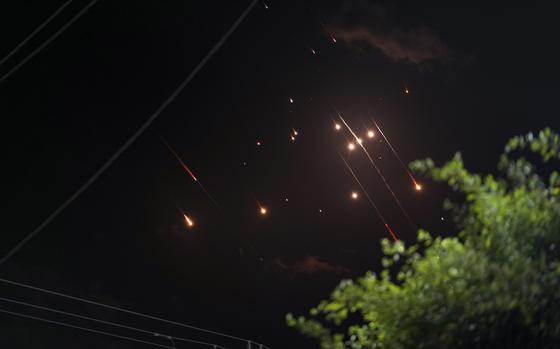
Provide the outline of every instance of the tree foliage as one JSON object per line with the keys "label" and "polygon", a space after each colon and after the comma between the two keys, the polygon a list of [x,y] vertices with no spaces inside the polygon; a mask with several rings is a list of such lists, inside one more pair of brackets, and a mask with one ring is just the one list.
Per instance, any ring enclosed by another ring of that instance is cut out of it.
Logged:
{"label": "tree foliage", "polygon": [[[383,348],[392,349],[419,348],[560,348],[560,187],[560,175],[552,169],[560,158],[560,137],[548,128],[536,135],[530,134],[513,138],[507,144],[499,163],[500,176],[474,174],[466,170],[460,152],[440,168],[430,159],[412,162],[411,169],[446,183],[454,190],[464,194],[460,203],[446,202],[445,207],[453,211],[459,233],[453,237],[432,237],[427,231],[419,230],[416,243],[406,246],[402,241],[392,242],[382,239],[383,269],[379,274],[371,272],[356,280],[343,280],[327,299],[311,310],[308,317],[287,315],[287,323],[306,335],[317,339],[323,349],[347,349]],[[537,161],[543,168],[540,174],[535,170]]]}

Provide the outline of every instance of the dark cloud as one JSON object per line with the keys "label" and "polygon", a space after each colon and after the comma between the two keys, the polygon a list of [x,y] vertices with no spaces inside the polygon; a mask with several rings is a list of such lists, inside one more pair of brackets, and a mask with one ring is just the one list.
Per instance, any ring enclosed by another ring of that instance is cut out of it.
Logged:
{"label": "dark cloud", "polygon": [[449,51],[438,37],[427,27],[420,25],[408,28],[402,28],[389,18],[388,11],[383,7],[360,1],[358,2],[348,3],[342,6],[336,19],[328,28],[329,32],[339,40],[353,46],[364,46],[378,49],[386,56],[396,61],[403,61],[414,64],[420,64],[432,62],[442,62],[447,60],[449,56]]}
{"label": "dark cloud", "polygon": [[321,273],[347,274],[351,271],[345,268],[340,266],[336,266],[328,263],[315,256],[306,256],[300,261],[294,264],[288,264],[283,261],[279,258],[275,258],[273,264],[273,268],[280,271],[287,272],[293,275],[305,275]]}

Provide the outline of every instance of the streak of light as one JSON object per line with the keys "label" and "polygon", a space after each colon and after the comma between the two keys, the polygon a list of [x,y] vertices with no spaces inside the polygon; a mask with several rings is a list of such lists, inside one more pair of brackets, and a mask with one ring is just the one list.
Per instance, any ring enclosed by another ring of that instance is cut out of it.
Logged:
{"label": "streak of light", "polygon": [[316,52],[312,47],[310,50],[313,55],[317,54],[316,53]]}
{"label": "streak of light", "polygon": [[267,9],[268,11],[269,7],[266,3],[263,3],[263,4],[266,10]]}
{"label": "streak of light", "polygon": [[194,222],[190,217],[183,213],[185,221],[186,224],[188,228],[190,228],[194,226]]}
{"label": "streak of light", "polygon": [[335,37],[333,37],[331,38],[333,43],[337,43],[337,41]]}
{"label": "streak of light", "polygon": [[215,199],[213,198],[202,184],[183,161],[172,147],[162,138],[161,139],[162,141],[178,161],[181,165],[187,172],[190,176],[199,186],[205,194],[215,206],[219,208],[219,206]]}
{"label": "streak of light", "polygon": [[294,136],[297,136],[298,135],[298,131],[296,129],[292,128],[292,132]]}
{"label": "streak of light", "polygon": [[348,163],[340,153],[338,153],[339,156],[355,180],[362,190],[362,191],[375,211],[385,227],[388,231],[392,238],[393,238],[396,242],[397,238],[393,231],[390,227],[386,220],[371,197],[365,189],[365,188],[354,172],[351,167]]}
{"label": "streak of light", "polygon": [[[363,144],[359,144],[362,149],[366,155],[372,165],[375,169],[378,174],[381,178],[384,184],[387,189],[391,194],[394,200],[402,212],[405,217],[412,228],[414,228],[414,225],[410,217],[404,208],[394,192],[383,174]],[[340,119],[354,137],[356,139],[360,139],[356,134],[350,127],[341,115],[337,112]]]}
{"label": "streak of light", "polygon": [[292,142],[295,142],[296,138],[292,135],[293,136],[290,136]]}
{"label": "streak of light", "polygon": [[358,138],[356,139],[357,143],[361,145],[363,142],[364,141],[360,138]]}
{"label": "streak of light", "polygon": [[198,179],[196,177],[188,167],[183,161],[172,147],[162,138],[162,141],[174,156],[191,177],[194,181],[198,181]]}
{"label": "streak of light", "polygon": [[405,164],[394,148],[389,141],[375,120],[373,120],[374,123],[379,132],[382,136],[385,141],[388,145],[394,155],[400,163],[403,168],[411,180],[413,184],[414,189],[417,191],[421,191],[422,187],[420,183],[419,183]]}
{"label": "streak of light", "polygon": [[261,216],[263,216],[267,215],[268,211],[268,209],[264,206],[257,200],[256,200],[258,208],[258,211]]}
{"label": "streak of light", "polygon": [[289,101],[292,105],[294,103],[294,99],[293,98],[289,98]]}
{"label": "streak of light", "polygon": [[389,232],[394,241],[397,241],[398,239],[396,235],[389,225],[387,224],[385,224],[385,226]]}

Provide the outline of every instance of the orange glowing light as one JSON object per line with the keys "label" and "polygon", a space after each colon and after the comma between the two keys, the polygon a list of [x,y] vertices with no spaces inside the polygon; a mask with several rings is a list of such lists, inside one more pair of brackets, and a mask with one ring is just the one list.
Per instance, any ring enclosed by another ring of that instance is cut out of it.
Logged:
{"label": "orange glowing light", "polygon": [[422,190],[422,186],[420,184],[416,183],[415,182],[415,187],[414,187],[416,191],[420,191]]}
{"label": "orange glowing light", "polygon": [[357,192],[352,192],[351,194],[351,198],[355,200],[358,199],[359,196]]}
{"label": "orange glowing light", "polygon": [[358,144],[362,144],[363,142],[364,141],[360,138],[356,138],[356,140]]}
{"label": "orange glowing light", "polygon": [[194,223],[192,219],[185,214],[184,215],[185,222],[187,226],[188,228],[189,226],[189,228],[194,226]]}
{"label": "orange glowing light", "polygon": [[267,212],[268,212],[266,208],[261,206],[259,211],[262,216],[263,214],[263,216],[267,214]]}
{"label": "orange glowing light", "polygon": [[368,138],[373,138],[375,135],[375,133],[371,130],[369,130],[367,134]]}
{"label": "orange glowing light", "polygon": [[335,130],[339,131],[341,129],[341,125],[337,123],[335,125]]}
{"label": "orange glowing light", "polygon": [[355,147],[354,143],[349,143],[348,145],[348,149],[352,151],[353,149],[354,151]]}

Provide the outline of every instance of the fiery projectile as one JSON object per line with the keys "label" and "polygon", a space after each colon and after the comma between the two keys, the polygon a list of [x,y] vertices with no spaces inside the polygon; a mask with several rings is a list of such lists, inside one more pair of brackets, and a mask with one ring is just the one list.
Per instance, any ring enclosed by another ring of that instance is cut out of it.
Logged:
{"label": "fiery projectile", "polygon": [[185,222],[187,227],[190,228],[194,226],[194,222],[190,217],[185,214],[183,214]]}
{"label": "fiery projectile", "polygon": [[421,185],[416,179],[408,168],[405,164],[385,135],[375,120],[373,120],[374,123],[379,132],[380,133],[394,155],[400,163],[403,168],[411,180],[413,184],[413,186],[416,191],[420,191],[423,189]]}
{"label": "fiery projectile", "polygon": [[[394,200],[409,223],[414,229],[414,225],[410,217],[404,208],[394,192],[383,174],[363,144],[358,143],[382,180],[384,184],[387,189],[391,194]],[[356,140],[360,139],[344,119],[341,114],[337,112],[340,120],[345,126]]]}
{"label": "fiery projectile", "polygon": [[195,182],[197,182],[199,186],[205,194],[215,206],[219,208],[218,204],[202,184],[183,161],[171,146],[162,138],[162,141],[178,161],[181,165]]}
{"label": "fiery projectile", "polygon": [[391,236],[392,236],[394,240],[396,240],[396,236],[392,230],[389,226],[386,220],[371,197],[365,189],[361,182],[356,175],[351,167],[348,163],[340,153],[338,153],[339,156],[355,180],[362,190],[362,191],[378,216]]}

